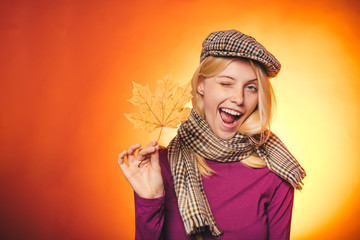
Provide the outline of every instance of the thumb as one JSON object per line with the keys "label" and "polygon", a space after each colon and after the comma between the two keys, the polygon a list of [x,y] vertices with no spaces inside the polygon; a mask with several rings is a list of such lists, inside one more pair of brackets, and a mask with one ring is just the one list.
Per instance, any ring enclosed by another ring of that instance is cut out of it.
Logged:
{"label": "thumb", "polygon": [[151,163],[154,169],[154,170],[158,170],[160,169],[159,158],[159,146],[156,142],[156,145],[154,146],[156,150],[155,151],[151,156]]}

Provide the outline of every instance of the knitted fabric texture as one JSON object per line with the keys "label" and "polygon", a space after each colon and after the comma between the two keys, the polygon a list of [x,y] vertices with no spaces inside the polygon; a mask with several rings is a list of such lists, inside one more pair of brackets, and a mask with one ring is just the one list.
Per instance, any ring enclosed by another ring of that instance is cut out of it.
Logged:
{"label": "knitted fabric texture", "polygon": [[301,181],[306,175],[304,170],[295,159],[276,135],[271,132],[268,140],[263,144],[258,147],[253,139],[260,136],[249,137],[243,134],[239,133],[229,140],[224,140],[220,139],[214,134],[206,121],[197,114],[195,110],[192,110],[187,121],[183,122],[180,127],[177,135],[170,143],[168,147],[168,157],[172,175],[180,213],[185,227],[186,233],[190,235],[204,231],[208,228],[214,237],[219,237],[222,233],[218,227],[213,216],[202,185],[201,175],[196,163],[196,158],[193,153],[194,152],[205,159],[222,162],[231,162],[240,161],[248,157],[254,152],[262,159],[266,162],[268,168],[273,172],[290,183],[295,189],[301,189]]}
{"label": "knitted fabric texture", "polygon": [[270,52],[265,49],[265,47],[258,42],[252,37],[242,33],[236,30],[229,30],[225,31],[220,31],[211,33],[204,41],[202,45],[202,50],[200,60],[201,63],[208,55],[222,57],[238,57],[249,58],[255,60],[259,62],[264,66],[268,76],[271,77],[275,77],[281,69],[281,64]]}

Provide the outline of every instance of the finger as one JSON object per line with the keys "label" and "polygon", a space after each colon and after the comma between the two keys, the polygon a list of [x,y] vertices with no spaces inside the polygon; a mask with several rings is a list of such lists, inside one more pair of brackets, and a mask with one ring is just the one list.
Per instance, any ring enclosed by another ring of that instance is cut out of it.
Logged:
{"label": "finger", "polygon": [[148,147],[155,147],[155,148],[159,146],[157,142],[155,141],[150,142],[147,146]]}
{"label": "finger", "polygon": [[148,159],[145,159],[140,162],[139,161],[139,165],[138,163],[137,166],[138,168],[146,166],[151,163],[151,162],[150,158],[146,158]]}
{"label": "finger", "polygon": [[151,162],[152,166],[154,169],[155,170],[160,170],[161,166],[160,168],[159,159],[159,145],[157,145],[155,146],[156,150],[154,153],[154,154],[151,155]]}
{"label": "finger", "polygon": [[139,143],[132,145],[127,151],[129,163],[130,165],[130,162],[134,161],[135,159],[134,155],[135,151],[141,147],[141,144]]}
{"label": "finger", "polygon": [[139,152],[138,159],[140,162],[138,165],[139,168],[141,164],[145,166],[145,165],[152,164],[154,160],[156,165],[157,164],[158,166],[158,152],[159,146],[157,142],[156,141],[152,141],[154,142],[151,142],[143,149]]}
{"label": "finger", "polygon": [[137,159],[139,160],[137,161],[142,161],[146,159],[148,159],[152,156],[150,155],[153,154],[157,149],[156,144],[155,146],[153,142],[149,143],[145,148],[141,149],[141,151],[139,151]]}
{"label": "finger", "polygon": [[125,156],[127,156],[128,155],[126,150],[125,150],[119,154],[118,160],[118,164],[120,168],[123,172],[125,174],[127,167],[127,166],[124,161]]}

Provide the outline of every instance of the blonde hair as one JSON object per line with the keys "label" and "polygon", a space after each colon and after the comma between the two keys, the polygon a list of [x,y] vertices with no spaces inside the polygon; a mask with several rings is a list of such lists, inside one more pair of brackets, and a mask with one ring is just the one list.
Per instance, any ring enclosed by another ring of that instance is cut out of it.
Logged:
{"label": "blonde hair", "polygon": [[[197,92],[197,88],[199,81],[204,80],[207,78],[215,76],[224,70],[232,61],[239,60],[246,61],[250,63],[258,79],[258,104],[254,111],[248,117],[239,128],[239,132],[249,136],[256,144],[260,145],[266,141],[268,137],[269,131],[264,131],[270,128],[270,123],[271,117],[275,104],[275,96],[269,79],[263,67],[257,62],[250,59],[244,58],[215,57],[210,56],[203,60],[195,72],[192,79],[192,105],[194,109],[201,117],[205,118],[204,113],[204,109],[203,96]],[[205,176],[209,176],[215,172],[208,166],[203,158],[194,153],[196,157],[198,166],[201,174]],[[251,167],[256,168],[266,167],[266,163],[255,155],[243,160],[242,162]],[[256,134],[260,134],[260,139],[256,140],[250,136]]]}

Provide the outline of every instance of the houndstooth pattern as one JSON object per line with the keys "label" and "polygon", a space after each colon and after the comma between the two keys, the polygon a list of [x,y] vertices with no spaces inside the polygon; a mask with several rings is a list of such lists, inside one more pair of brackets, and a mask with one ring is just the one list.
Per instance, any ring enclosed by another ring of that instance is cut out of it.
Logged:
{"label": "houndstooth pattern", "polygon": [[192,110],[187,121],[183,122],[180,127],[177,135],[170,143],[168,147],[168,157],[171,170],[180,213],[185,227],[186,233],[190,235],[195,233],[202,232],[208,227],[214,237],[220,236],[222,232],[217,226],[204,192],[200,173],[196,163],[196,159],[192,151],[206,159],[222,162],[229,162],[240,161],[248,157],[255,151],[260,158],[264,160],[270,170],[290,183],[297,189],[301,189],[301,181],[306,175],[304,170],[276,135],[272,133],[264,144],[257,146],[256,140],[260,136],[252,136],[251,138],[238,132],[232,139],[228,140],[219,139],[212,131],[210,127],[205,120],[200,117],[194,110]]}
{"label": "houndstooth pattern", "polygon": [[227,57],[238,57],[249,58],[255,60],[259,62],[264,66],[267,73],[269,77],[275,77],[281,69],[281,64],[270,52],[266,50],[264,46],[257,42],[255,38],[242,33],[236,30],[228,30],[224,31],[220,31],[211,33],[204,41],[202,44],[202,50],[200,60],[201,63],[208,55],[214,56]]}

